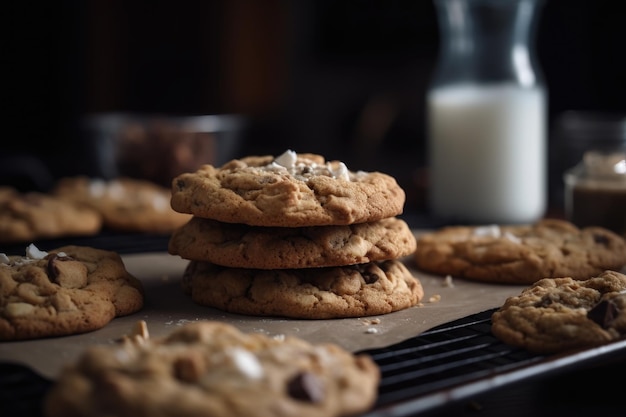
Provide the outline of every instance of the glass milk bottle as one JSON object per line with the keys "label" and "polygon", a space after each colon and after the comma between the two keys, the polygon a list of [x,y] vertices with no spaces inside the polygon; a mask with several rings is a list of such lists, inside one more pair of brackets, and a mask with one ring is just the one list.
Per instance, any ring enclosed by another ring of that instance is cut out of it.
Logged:
{"label": "glass milk bottle", "polygon": [[435,0],[441,36],[440,53],[435,73],[427,94],[429,167],[429,203],[432,217],[452,223],[526,223],[538,220],[545,214],[547,197],[547,96],[534,54],[533,41],[541,0]]}

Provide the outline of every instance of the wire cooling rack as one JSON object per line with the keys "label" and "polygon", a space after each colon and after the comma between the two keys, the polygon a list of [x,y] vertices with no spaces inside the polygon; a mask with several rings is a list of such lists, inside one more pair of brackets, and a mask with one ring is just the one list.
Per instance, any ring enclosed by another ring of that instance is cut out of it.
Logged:
{"label": "wire cooling rack", "polygon": [[510,346],[498,340],[491,332],[491,316],[495,309],[491,309],[438,326],[417,336],[391,346],[363,351],[371,355],[382,371],[379,389],[379,396],[373,410],[363,417],[405,417],[412,416],[504,386],[529,379],[620,360],[626,356],[626,339],[596,348],[558,355],[544,355],[534,354],[522,349]]}

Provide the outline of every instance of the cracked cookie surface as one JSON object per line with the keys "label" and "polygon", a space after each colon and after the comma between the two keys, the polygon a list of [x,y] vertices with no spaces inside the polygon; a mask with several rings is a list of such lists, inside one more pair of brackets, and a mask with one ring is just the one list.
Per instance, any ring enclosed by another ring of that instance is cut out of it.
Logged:
{"label": "cracked cookie surface", "polygon": [[205,261],[228,267],[267,269],[282,269],[339,266],[400,258],[411,254],[415,248],[415,237],[406,222],[395,217],[373,222],[341,226],[322,226],[295,228],[261,227],[226,223],[195,217],[185,225],[173,233],[169,242],[169,253],[190,260]]}
{"label": "cracked cookie surface", "polygon": [[117,253],[88,247],[66,246],[47,252],[39,251],[34,245],[30,245],[25,256],[0,254],[0,340],[22,340],[83,333],[101,328],[116,317],[130,314],[143,308],[143,289],[140,281],[127,272],[121,259]]}
{"label": "cracked cookie surface", "polygon": [[457,226],[447,227],[418,237],[414,258],[419,269],[438,274],[496,283],[531,284],[542,278],[551,277],[570,277],[576,279],[587,279],[606,270],[620,270],[626,263],[626,241],[618,235],[604,228],[596,227],[579,228],[564,220],[548,219],[529,225],[501,226],[494,225],[481,227]]}
{"label": "cracked cookie surface", "polygon": [[296,154],[289,151],[278,157],[268,156],[251,156],[231,161],[219,167],[204,165],[195,172],[179,175],[173,180],[171,206],[177,211],[229,223],[241,223],[256,226],[299,227],[306,226],[343,225],[373,221],[402,214],[406,194],[393,177],[379,172],[349,171],[345,165],[338,161],[326,161],[322,156],[313,154]]}
{"label": "cracked cookie surface", "polygon": [[506,343],[525,348],[536,353],[553,353],[599,346],[626,337],[626,275],[613,271],[605,271],[597,276],[586,280],[576,280],[569,277],[557,278],[544,278],[514,297],[510,297],[492,316],[492,333]]}
{"label": "cracked cookie surface", "polygon": [[183,288],[195,303],[234,313],[263,316],[277,316],[306,319],[323,319],[367,316],[385,314],[414,306],[420,302],[424,295],[422,286],[401,261],[391,260],[342,267],[266,270],[221,267],[205,262],[190,261],[183,277]]}
{"label": "cracked cookie surface", "polygon": [[368,355],[351,353],[333,344],[313,344],[292,336],[270,337],[260,333],[244,333],[227,324],[208,320],[186,325],[159,339],[138,338],[115,345],[90,347],[72,366],[66,368],[45,399],[44,409],[47,417],[73,416],[164,417],[210,416],[219,417],[289,416],[312,417],[328,417],[354,415],[367,411],[376,401],[380,370]]}

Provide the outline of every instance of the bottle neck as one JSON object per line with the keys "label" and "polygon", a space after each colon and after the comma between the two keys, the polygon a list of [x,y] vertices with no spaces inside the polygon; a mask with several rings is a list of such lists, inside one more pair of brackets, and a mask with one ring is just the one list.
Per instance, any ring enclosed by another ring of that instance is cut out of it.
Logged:
{"label": "bottle neck", "polygon": [[435,0],[440,28],[440,56],[434,80],[435,85],[465,82],[485,83],[496,82],[508,82],[515,83],[523,87],[534,87],[542,84],[534,50],[534,40],[540,0]]}

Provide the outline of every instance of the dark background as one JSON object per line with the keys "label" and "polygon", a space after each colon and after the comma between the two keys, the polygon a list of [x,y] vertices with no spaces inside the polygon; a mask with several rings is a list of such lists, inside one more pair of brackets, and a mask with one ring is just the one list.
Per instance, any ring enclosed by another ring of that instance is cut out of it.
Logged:
{"label": "dark background", "polygon": [[[314,152],[345,161],[349,168],[386,171],[396,176],[408,193],[407,209],[423,209],[425,154],[424,98],[438,50],[439,35],[433,2],[426,0],[279,0],[135,1],[109,0],[25,2],[11,0],[3,3],[2,25],[6,33],[2,40],[3,96],[7,110],[2,145],[3,162],[26,154],[38,156],[54,178],[87,170],[82,153],[90,146],[76,129],[87,114],[110,112],[186,115],[193,114],[242,114],[249,120],[240,154],[277,154],[290,147],[298,152]],[[626,113],[626,61],[623,44],[626,37],[626,15],[620,2],[605,0],[546,0],[542,9],[536,41],[537,52],[548,88],[550,128],[565,111],[577,110]]]}

